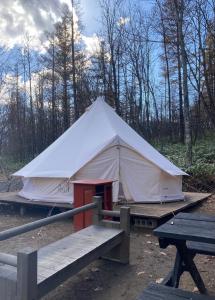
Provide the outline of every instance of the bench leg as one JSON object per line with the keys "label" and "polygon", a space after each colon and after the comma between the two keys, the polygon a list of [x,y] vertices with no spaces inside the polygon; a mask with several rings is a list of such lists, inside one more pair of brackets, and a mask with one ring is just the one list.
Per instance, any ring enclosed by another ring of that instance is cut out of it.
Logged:
{"label": "bench leg", "polygon": [[184,271],[183,264],[182,260],[178,251],[177,252],[173,269],[170,272],[165,278],[162,282],[162,284],[168,286],[178,288],[179,284],[180,278]]}
{"label": "bench leg", "polygon": [[37,298],[37,251],[33,251],[32,249],[28,248],[19,252],[18,251],[17,260],[17,300],[36,300]]}

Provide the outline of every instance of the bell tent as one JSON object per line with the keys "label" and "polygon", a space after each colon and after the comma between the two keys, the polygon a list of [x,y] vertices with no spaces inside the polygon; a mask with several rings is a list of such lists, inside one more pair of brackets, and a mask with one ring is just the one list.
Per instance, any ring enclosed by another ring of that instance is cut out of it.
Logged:
{"label": "bell tent", "polygon": [[22,177],[23,183],[23,188],[19,193],[20,196],[33,200],[39,200],[55,202],[73,202],[73,185],[72,181],[83,179],[110,179],[114,180],[113,187],[113,201],[117,202],[120,195],[127,200],[146,203],[148,202],[155,203],[185,199],[182,190],[182,175],[188,175],[173,164],[156,150],[139,135],[125,122],[116,113],[102,98],[98,98],[74,124],[44,151],[29,163],[13,175]]}

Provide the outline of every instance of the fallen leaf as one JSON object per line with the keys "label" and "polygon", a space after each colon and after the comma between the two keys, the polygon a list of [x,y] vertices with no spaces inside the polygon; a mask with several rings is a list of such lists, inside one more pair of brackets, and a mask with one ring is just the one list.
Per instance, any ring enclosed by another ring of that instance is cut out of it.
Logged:
{"label": "fallen leaf", "polygon": [[96,287],[94,290],[95,292],[102,291],[104,289],[101,287]]}
{"label": "fallen leaf", "polygon": [[150,254],[153,252],[145,250],[144,251],[145,253]]}
{"label": "fallen leaf", "polygon": [[94,272],[99,272],[99,269],[97,268],[91,268],[91,271]]}
{"label": "fallen leaf", "polygon": [[157,284],[163,283],[161,282],[165,279],[163,278],[158,278],[157,280],[156,278],[156,283],[159,283]]}

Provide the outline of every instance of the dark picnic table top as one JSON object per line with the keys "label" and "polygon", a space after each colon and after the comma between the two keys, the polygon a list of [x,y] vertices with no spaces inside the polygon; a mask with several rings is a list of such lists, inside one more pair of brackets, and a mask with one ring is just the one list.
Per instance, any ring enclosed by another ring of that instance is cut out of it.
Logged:
{"label": "dark picnic table top", "polygon": [[175,216],[167,222],[154,230],[154,235],[160,238],[164,238],[174,240],[180,240],[193,241],[205,243],[215,244],[215,217],[213,216],[204,215],[193,213],[180,213]]}

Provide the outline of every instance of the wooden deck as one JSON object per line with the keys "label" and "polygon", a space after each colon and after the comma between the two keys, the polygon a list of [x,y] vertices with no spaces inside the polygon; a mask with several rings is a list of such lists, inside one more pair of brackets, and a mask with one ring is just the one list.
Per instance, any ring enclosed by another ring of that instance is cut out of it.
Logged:
{"label": "wooden deck", "polygon": [[20,204],[26,205],[39,206],[43,206],[51,208],[53,207],[69,209],[73,208],[73,205],[68,203],[52,202],[42,201],[38,201],[26,199],[18,195],[17,192],[3,192],[5,193],[0,193],[0,203],[6,203],[17,204],[22,205]]}
{"label": "wooden deck", "polygon": [[[206,193],[197,193],[185,192],[185,200],[183,201],[154,204],[129,204],[131,211],[131,216],[146,218],[154,219],[158,220],[162,218],[166,217],[174,213],[179,212],[196,205],[209,197],[212,194]],[[56,202],[54,203],[50,202],[29,200],[24,198],[17,195],[17,192],[7,192],[5,193],[0,193],[0,203],[7,203],[23,205],[41,206],[50,207],[50,208],[55,207],[69,209],[73,208],[73,205],[68,203],[62,203]],[[122,205],[114,205],[114,210],[119,210]]]}
{"label": "wooden deck", "polygon": [[[129,204],[131,214],[134,218],[135,219],[136,217],[137,222],[135,222],[135,225],[142,227],[154,228],[156,227],[158,222],[163,218],[167,217],[184,210],[192,207],[200,203],[204,200],[208,198],[211,194],[207,193],[197,193],[185,192],[185,199],[184,201],[172,202],[151,204],[135,204]],[[148,219],[151,221],[150,222],[147,226],[147,222],[143,223],[141,223],[140,219]],[[114,209],[119,210],[121,206],[126,204],[121,204],[123,205],[116,205]]]}

